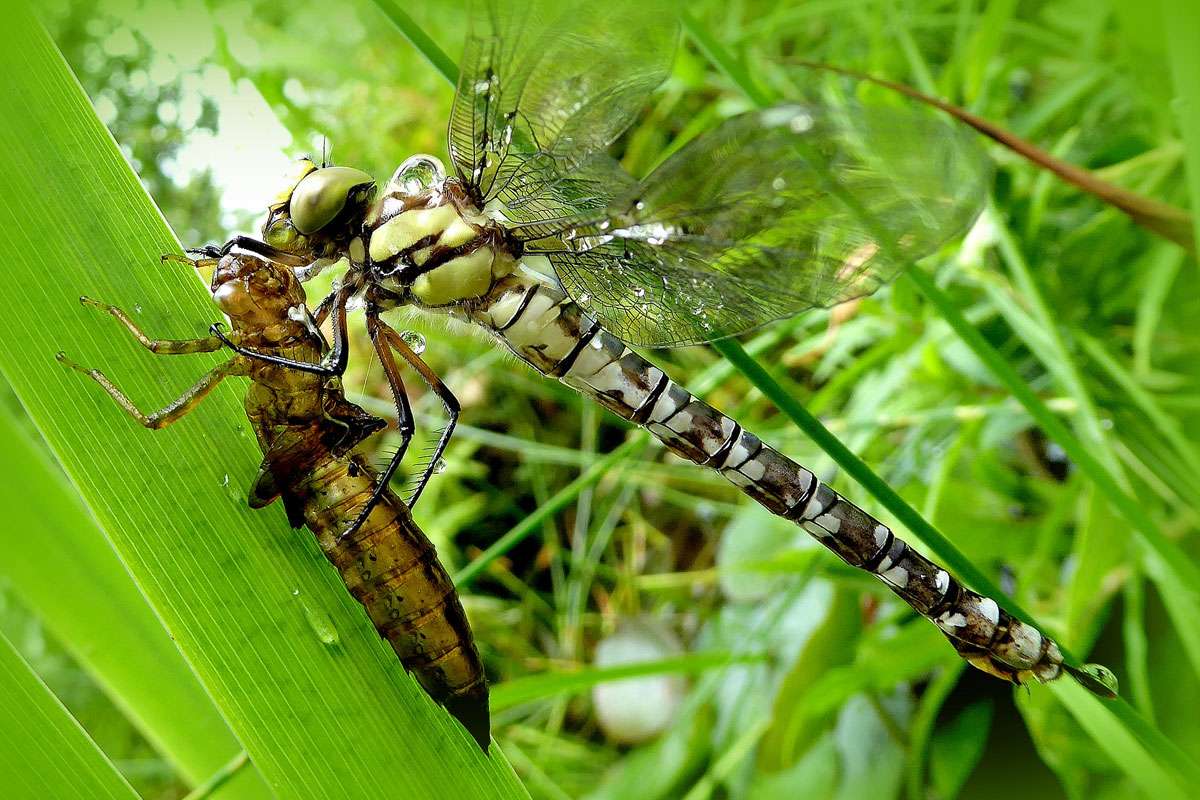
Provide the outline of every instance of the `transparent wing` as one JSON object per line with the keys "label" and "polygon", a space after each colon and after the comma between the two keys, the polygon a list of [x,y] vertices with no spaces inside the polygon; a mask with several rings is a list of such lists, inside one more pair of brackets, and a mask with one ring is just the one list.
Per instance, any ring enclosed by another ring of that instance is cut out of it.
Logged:
{"label": "transparent wing", "polygon": [[938,116],[899,107],[796,104],[736,116],[684,146],[645,179],[630,186],[599,215],[578,214],[540,241],[529,243],[528,250],[548,254],[565,289],[617,335],[639,346],[670,346],[708,341],[736,334],[810,307],[830,305],[873,292],[902,268],[964,231],[980,211],[991,170],[973,135]]}
{"label": "transparent wing", "polygon": [[584,209],[602,207],[612,201],[610,181],[582,187],[576,182],[604,171],[608,179],[620,170],[602,153],[630,124],[654,88],[668,75],[678,34],[670,4],[656,0],[610,0],[604,3],[566,2],[559,0],[489,0],[474,4],[449,127],[449,152],[459,178],[472,190],[481,205],[496,199],[510,208],[515,223],[562,216],[578,201]]}

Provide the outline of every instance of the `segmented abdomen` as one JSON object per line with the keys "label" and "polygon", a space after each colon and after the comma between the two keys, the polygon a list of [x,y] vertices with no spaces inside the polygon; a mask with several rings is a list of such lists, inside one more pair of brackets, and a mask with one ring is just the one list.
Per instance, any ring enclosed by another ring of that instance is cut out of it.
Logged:
{"label": "segmented abdomen", "polygon": [[321,548],[340,573],[349,591],[366,609],[379,634],[389,642],[406,668],[411,671],[430,696],[457,717],[485,750],[490,737],[488,695],[482,665],[453,582],[437,558],[432,544],[412,520],[407,507],[388,489],[365,522],[351,537],[338,542],[339,533],[347,529],[373,492],[377,476],[360,456],[321,459],[292,491],[302,504],[306,526],[316,534]]}
{"label": "segmented abdomen", "polygon": [[1046,682],[1062,674],[1062,656],[1057,645],[1034,628],[1012,617],[994,601],[965,588],[947,572],[904,543],[887,527],[822,483],[808,470],[779,453],[731,419],[694,396],[598,325],[560,290],[519,274],[500,282],[482,303],[468,312],[471,320],[491,330],[518,356],[546,375],[552,376],[591,397],[622,418],[645,427],[675,453],[689,460],[716,470],[771,512],[797,523],[846,562],[876,575],[909,605],[940,628],[962,656],[987,673],[1018,683],[1031,676]]}

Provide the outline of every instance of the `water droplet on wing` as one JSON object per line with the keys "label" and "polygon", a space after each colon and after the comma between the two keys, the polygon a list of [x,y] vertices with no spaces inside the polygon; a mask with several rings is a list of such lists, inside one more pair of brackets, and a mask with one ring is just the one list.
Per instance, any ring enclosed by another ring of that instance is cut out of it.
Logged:
{"label": "water droplet on wing", "polygon": [[440,458],[434,463],[432,470],[433,474],[439,474],[443,473],[447,469],[447,465],[444,459]]}

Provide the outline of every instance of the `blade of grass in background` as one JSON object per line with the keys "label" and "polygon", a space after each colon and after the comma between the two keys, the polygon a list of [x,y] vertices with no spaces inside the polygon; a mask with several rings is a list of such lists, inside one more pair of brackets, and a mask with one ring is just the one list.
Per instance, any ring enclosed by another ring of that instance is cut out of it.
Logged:
{"label": "blade of grass in background", "polygon": [[[1186,146],[1185,154],[1192,207],[1194,211],[1200,208],[1200,5],[1193,0],[1162,0],[1169,54],[1176,93],[1180,100],[1178,112]],[[1200,241],[1200,214],[1193,214],[1193,221],[1196,241]]]}
{"label": "blade of grass in background", "polygon": [[452,797],[509,798],[527,796],[500,752],[485,756],[456,722],[427,698],[379,637],[306,531],[291,531],[278,508],[252,513],[246,506],[245,491],[260,459],[238,399],[243,386],[222,386],[191,416],[168,431],[148,432],[132,424],[97,388],[56,364],[53,353],[63,348],[88,365],[101,366],[140,403],[161,405],[192,383],[216,358],[154,357],[76,301],[84,293],[122,304],[156,335],[184,337],[202,333],[217,315],[191,271],[158,265],[158,255],[179,247],[43,30],[22,7],[10,10],[0,35],[0,118],[0,146],[7,158],[0,182],[0,249],[5,258],[2,370],[142,590],[270,786],[281,796],[309,800]]}
{"label": "blade of grass in background", "polygon": [[753,663],[767,660],[765,655],[722,652],[695,652],[675,657],[657,660],[532,675],[510,681],[495,687],[492,699],[493,712],[499,712],[521,704],[558,695],[577,693],[602,683],[663,674],[693,674],[737,664]]}
{"label": "blade of grass in background", "polygon": [[0,635],[0,794],[7,800],[46,800],[50,798],[86,798],[90,800],[138,800],[137,795],[78,724],[22,659],[8,639]]}
{"label": "blade of grass in background", "polygon": [[[130,577],[95,522],[46,452],[10,413],[0,412],[0,462],[17,466],[0,484],[0,506],[9,509],[7,524],[14,533],[6,538],[0,572],[24,603],[83,666],[121,710],[191,786],[206,780],[242,749]],[[272,797],[252,767],[244,770],[212,797],[224,799]]]}

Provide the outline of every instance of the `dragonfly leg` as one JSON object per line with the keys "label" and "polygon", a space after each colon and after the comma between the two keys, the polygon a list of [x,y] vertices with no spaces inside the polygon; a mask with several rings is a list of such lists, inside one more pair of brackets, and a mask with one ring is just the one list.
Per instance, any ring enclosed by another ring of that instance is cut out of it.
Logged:
{"label": "dragonfly leg", "polygon": [[150,351],[157,354],[185,354],[215,352],[223,346],[223,341],[217,336],[185,340],[155,339],[148,337],[126,312],[118,307],[85,296],[80,298],[81,304],[107,312],[124,325],[137,341]]}
{"label": "dragonfly leg", "polygon": [[260,240],[244,235],[237,235],[221,245],[207,245],[200,248],[189,248],[186,252],[190,254],[196,254],[208,259],[218,259],[230,253],[235,247],[264,257],[272,261],[290,266],[307,266],[307,260],[278,249]]}
{"label": "dragonfly leg", "polygon": [[414,505],[436,470],[455,428],[460,412],[460,405],[457,399],[436,373],[430,368],[393,328],[376,319],[375,325],[390,347],[401,354],[407,363],[413,367],[442,403],[448,416],[448,422],[437,442],[428,463],[411,494],[406,500],[410,508]]}
{"label": "dragonfly leg", "polygon": [[393,356],[384,332],[391,330],[378,319],[377,312],[369,310],[367,316],[367,327],[371,340],[384,371],[395,402],[401,443],[380,476],[371,497],[349,527],[338,536],[340,541],[354,534],[365,521],[386,490],[392,477],[399,466],[412,440],[415,429],[411,407],[404,387],[399,368]]}
{"label": "dragonfly leg", "polygon": [[332,304],[333,338],[332,348],[320,363],[305,362],[260,352],[239,345],[221,330],[221,323],[214,323],[210,329],[211,333],[227,346],[243,357],[326,377],[338,377],[345,373],[349,353],[346,315],[347,311],[346,306],[353,293],[353,287],[344,287],[337,292]]}
{"label": "dragonfly leg", "polygon": [[86,368],[74,362],[61,351],[56,354],[56,359],[68,367],[95,380],[136,422],[149,429],[161,429],[183,417],[199,404],[204,397],[226,377],[245,374],[245,364],[239,359],[232,359],[210,370],[192,387],[175,400],[160,410],[145,414],[99,370]]}

